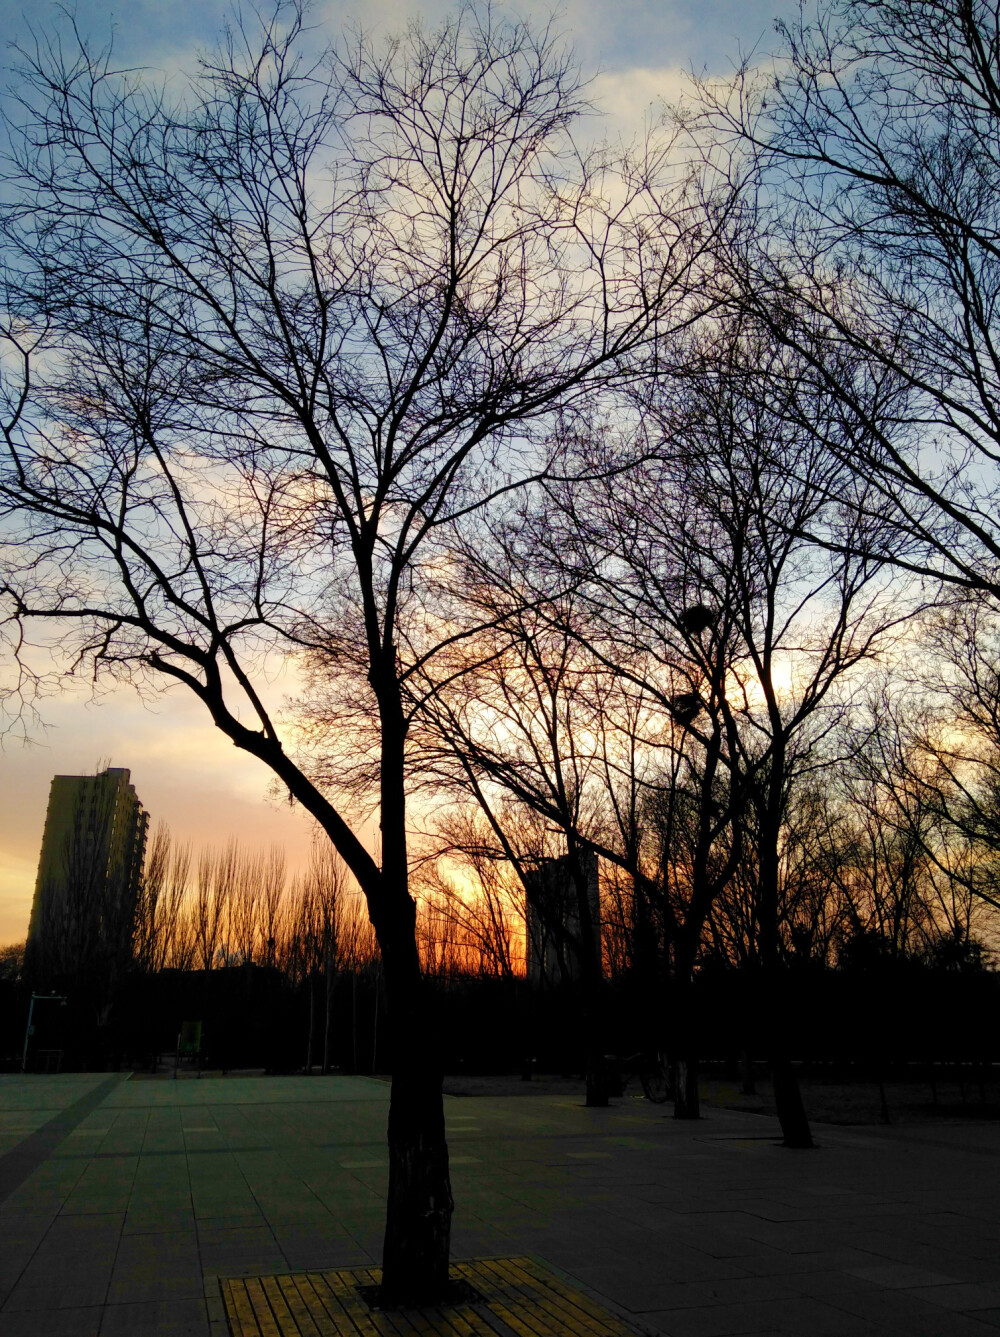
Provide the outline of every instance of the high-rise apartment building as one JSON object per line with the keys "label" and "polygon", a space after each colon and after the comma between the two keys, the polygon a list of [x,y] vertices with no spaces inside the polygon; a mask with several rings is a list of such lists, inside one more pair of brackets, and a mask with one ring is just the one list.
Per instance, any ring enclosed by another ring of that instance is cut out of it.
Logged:
{"label": "high-rise apartment building", "polygon": [[[557,983],[581,977],[580,951],[583,945],[579,894],[573,877],[571,860],[566,856],[546,861],[530,875],[526,895],[526,971],[529,981]],[[591,931],[599,962],[601,957],[601,928],[598,859],[595,853],[581,851],[579,857],[585,879]]]}
{"label": "high-rise apartment building", "polygon": [[51,786],[28,934],[26,965],[35,986],[47,987],[58,979],[98,982],[111,969],[129,964],[149,819],[130,781],[129,769],[111,767],[93,776],[54,776]]}

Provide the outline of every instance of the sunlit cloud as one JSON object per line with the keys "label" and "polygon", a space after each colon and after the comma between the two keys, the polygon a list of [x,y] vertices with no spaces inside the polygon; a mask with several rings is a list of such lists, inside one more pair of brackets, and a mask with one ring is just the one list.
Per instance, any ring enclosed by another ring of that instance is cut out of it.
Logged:
{"label": "sunlit cloud", "polygon": [[680,102],[690,91],[690,75],[679,67],[652,68],[636,67],[629,70],[603,73],[594,80],[593,97],[601,113],[604,132],[609,135],[618,135],[627,140],[640,134],[646,126],[654,126],[661,120],[665,105]]}

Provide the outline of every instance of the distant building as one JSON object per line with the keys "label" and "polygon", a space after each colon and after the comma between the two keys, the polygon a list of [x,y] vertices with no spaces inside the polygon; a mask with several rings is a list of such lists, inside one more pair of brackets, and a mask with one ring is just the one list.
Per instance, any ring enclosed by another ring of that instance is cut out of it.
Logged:
{"label": "distant building", "polygon": [[26,969],[35,987],[46,987],[60,979],[91,983],[100,988],[114,971],[130,964],[136,911],[140,889],[149,819],[130,781],[129,769],[109,768],[93,776],[54,776],[51,786],[26,947]]}
{"label": "distant building", "polygon": [[[570,858],[566,857],[546,861],[529,876],[526,894],[526,970],[529,981],[557,983],[567,979],[579,979],[581,972],[579,953],[574,944],[582,943],[578,893],[572,875]],[[579,855],[586,878],[587,899],[599,961],[601,957],[601,924],[597,855],[588,851]]]}

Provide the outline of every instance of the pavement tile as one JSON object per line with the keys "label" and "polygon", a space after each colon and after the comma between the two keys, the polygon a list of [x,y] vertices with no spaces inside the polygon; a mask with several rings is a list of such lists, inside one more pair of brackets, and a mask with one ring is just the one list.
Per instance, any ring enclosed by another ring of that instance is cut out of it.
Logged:
{"label": "pavement tile", "polygon": [[798,1293],[785,1280],[772,1277],[745,1276],[737,1279],[697,1284],[689,1288],[701,1296],[701,1303],[726,1304],[798,1299]]}
{"label": "pavement tile", "polygon": [[110,1269],[96,1274],[91,1271],[78,1272],[69,1269],[46,1279],[21,1277],[6,1299],[2,1312],[44,1311],[47,1315],[50,1311],[103,1305],[106,1299]]}
{"label": "pavement tile", "polygon": [[266,1220],[259,1208],[255,1207],[253,1209],[233,1212],[222,1212],[213,1216],[199,1216],[196,1221],[196,1229],[201,1237],[211,1236],[211,1232],[216,1231],[262,1226],[266,1226]]}
{"label": "pavement tile", "polygon": [[946,1238],[936,1245],[920,1244],[893,1234],[882,1232],[868,1236],[856,1233],[849,1233],[841,1238],[859,1248],[866,1249],[888,1263],[893,1263],[928,1273],[938,1273],[942,1271],[942,1261],[954,1262],[956,1255],[947,1249]]}
{"label": "pavement tile", "polygon": [[680,1311],[669,1309],[662,1312],[648,1312],[642,1314],[642,1322],[671,1337],[735,1337],[742,1334],[755,1334],[759,1337],[780,1331],[764,1316],[756,1314],[746,1314],[738,1308],[726,1307],[707,1307]]}
{"label": "pavement tile", "polygon": [[917,1300],[923,1300],[933,1305],[941,1305],[944,1309],[965,1310],[973,1312],[978,1309],[993,1309],[1000,1308],[1000,1286],[978,1286],[961,1282],[954,1282],[950,1285],[940,1286],[908,1286],[905,1293]]}
{"label": "pavement tile", "polygon": [[597,1279],[589,1269],[584,1272],[589,1285],[611,1298],[611,1291],[615,1291],[615,1298],[622,1297],[619,1301],[626,1310],[644,1317],[650,1311],[669,1310],[673,1312],[691,1308],[703,1309],[710,1303],[699,1287],[667,1282],[657,1283],[651,1279],[645,1282],[630,1282],[623,1293],[620,1287],[602,1288]]}
{"label": "pavement tile", "polygon": [[882,1289],[873,1282],[864,1280],[840,1270],[828,1270],[821,1267],[817,1270],[799,1273],[790,1273],[782,1277],[782,1282],[788,1289],[804,1295],[809,1295],[817,1297],[827,1296],[835,1299],[846,1294],[870,1295],[880,1293]]}
{"label": "pavement tile", "polygon": [[958,1279],[947,1275],[928,1271],[915,1267],[899,1264],[878,1263],[871,1266],[845,1269],[850,1274],[888,1289],[943,1286],[953,1283]]}
{"label": "pavement tile", "polygon": [[883,1337],[882,1329],[876,1324],[858,1316],[831,1312],[828,1306],[804,1299],[794,1299],[690,1309],[673,1314],[643,1315],[663,1325],[671,1337],[728,1337],[732,1334],[778,1331],[806,1337]]}
{"label": "pavement tile", "polygon": [[123,1228],[124,1235],[139,1234],[159,1234],[165,1231],[175,1234],[196,1233],[196,1224],[193,1212],[181,1209],[161,1211],[149,1208],[137,1208],[130,1203]]}
{"label": "pavement tile", "polygon": [[989,1333],[990,1324],[983,1322],[979,1315],[964,1315],[910,1296],[906,1291],[898,1289],[888,1290],[879,1289],[868,1293],[846,1292],[831,1298],[831,1304],[838,1309],[909,1333],[913,1337],[972,1337],[977,1334],[981,1337]]}
{"label": "pavement tile", "polygon": [[[980,1258],[963,1255],[963,1261],[961,1270],[965,1272],[966,1276],[977,1283],[987,1285],[1000,1285],[1000,1243],[994,1246],[990,1256],[986,1258]],[[959,1271],[959,1267],[954,1270]]]}
{"label": "pavement tile", "polygon": [[102,1315],[102,1307],[96,1306],[83,1308],[70,1308],[45,1311],[43,1319],[37,1311],[23,1312],[0,1312],[0,1337],[98,1337]]}
{"label": "pavement tile", "polygon": [[790,1276],[796,1274],[812,1274],[819,1270],[834,1268],[864,1268],[874,1266],[879,1261],[862,1251],[842,1248],[835,1243],[832,1248],[799,1254],[791,1254],[775,1249],[761,1249],[755,1254],[741,1256],[738,1261],[741,1268],[747,1272],[759,1275]]}
{"label": "pavement tile", "polygon": [[256,1271],[264,1273],[288,1270],[288,1261],[276,1242],[270,1229],[265,1226],[211,1231],[199,1235],[199,1246],[202,1266],[205,1271],[218,1275],[247,1275]]}
{"label": "pavement tile", "polygon": [[347,1268],[368,1266],[372,1260],[371,1255],[352,1241],[331,1246],[326,1244],[282,1244],[282,1254],[287,1259],[288,1271],[312,1271],[333,1268]]}
{"label": "pavement tile", "polygon": [[98,1337],[205,1337],[208,1321],[204,1298],[193,1298],[141,1303],[111,1304],[105,1309]]}
{"label": "pavement tile", "polygon": [[200,1296],[202,1291],[202,1270],[196,1235],[191,1233],[184,1235],[175,1234],[139,1235],[123,1237],[119,1245],[109,1288],[107,1303],[113,1305],[135,1302],[148,1302]]}
{"label": "pavement tile", "polygon": [[1000,1307],[1000,1288],[957,1283],[944,1285],[934,1285],[911,1288],[907,1288],[906,1293],[912,1297],[956,1311],[974,1311]]}

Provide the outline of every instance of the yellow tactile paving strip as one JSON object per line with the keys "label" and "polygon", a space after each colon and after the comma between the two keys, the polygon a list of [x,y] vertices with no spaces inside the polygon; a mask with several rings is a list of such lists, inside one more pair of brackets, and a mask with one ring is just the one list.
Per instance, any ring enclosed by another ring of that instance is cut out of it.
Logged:
{"label": "yellow tactile paving strip", "polygon": [[430,1308],[371,1311],[358,1293],[358,1287],[379,1283],[379,1269],[347,1269],[221,1280],[220,1285],[233,1337],[407,1337],[434,1333],[446,1337],[633,1337],[635,1330],[588,1297],[525,1256],[452,1262],[452,1279],[467,1281],[482,1296],[482,1301]]}

